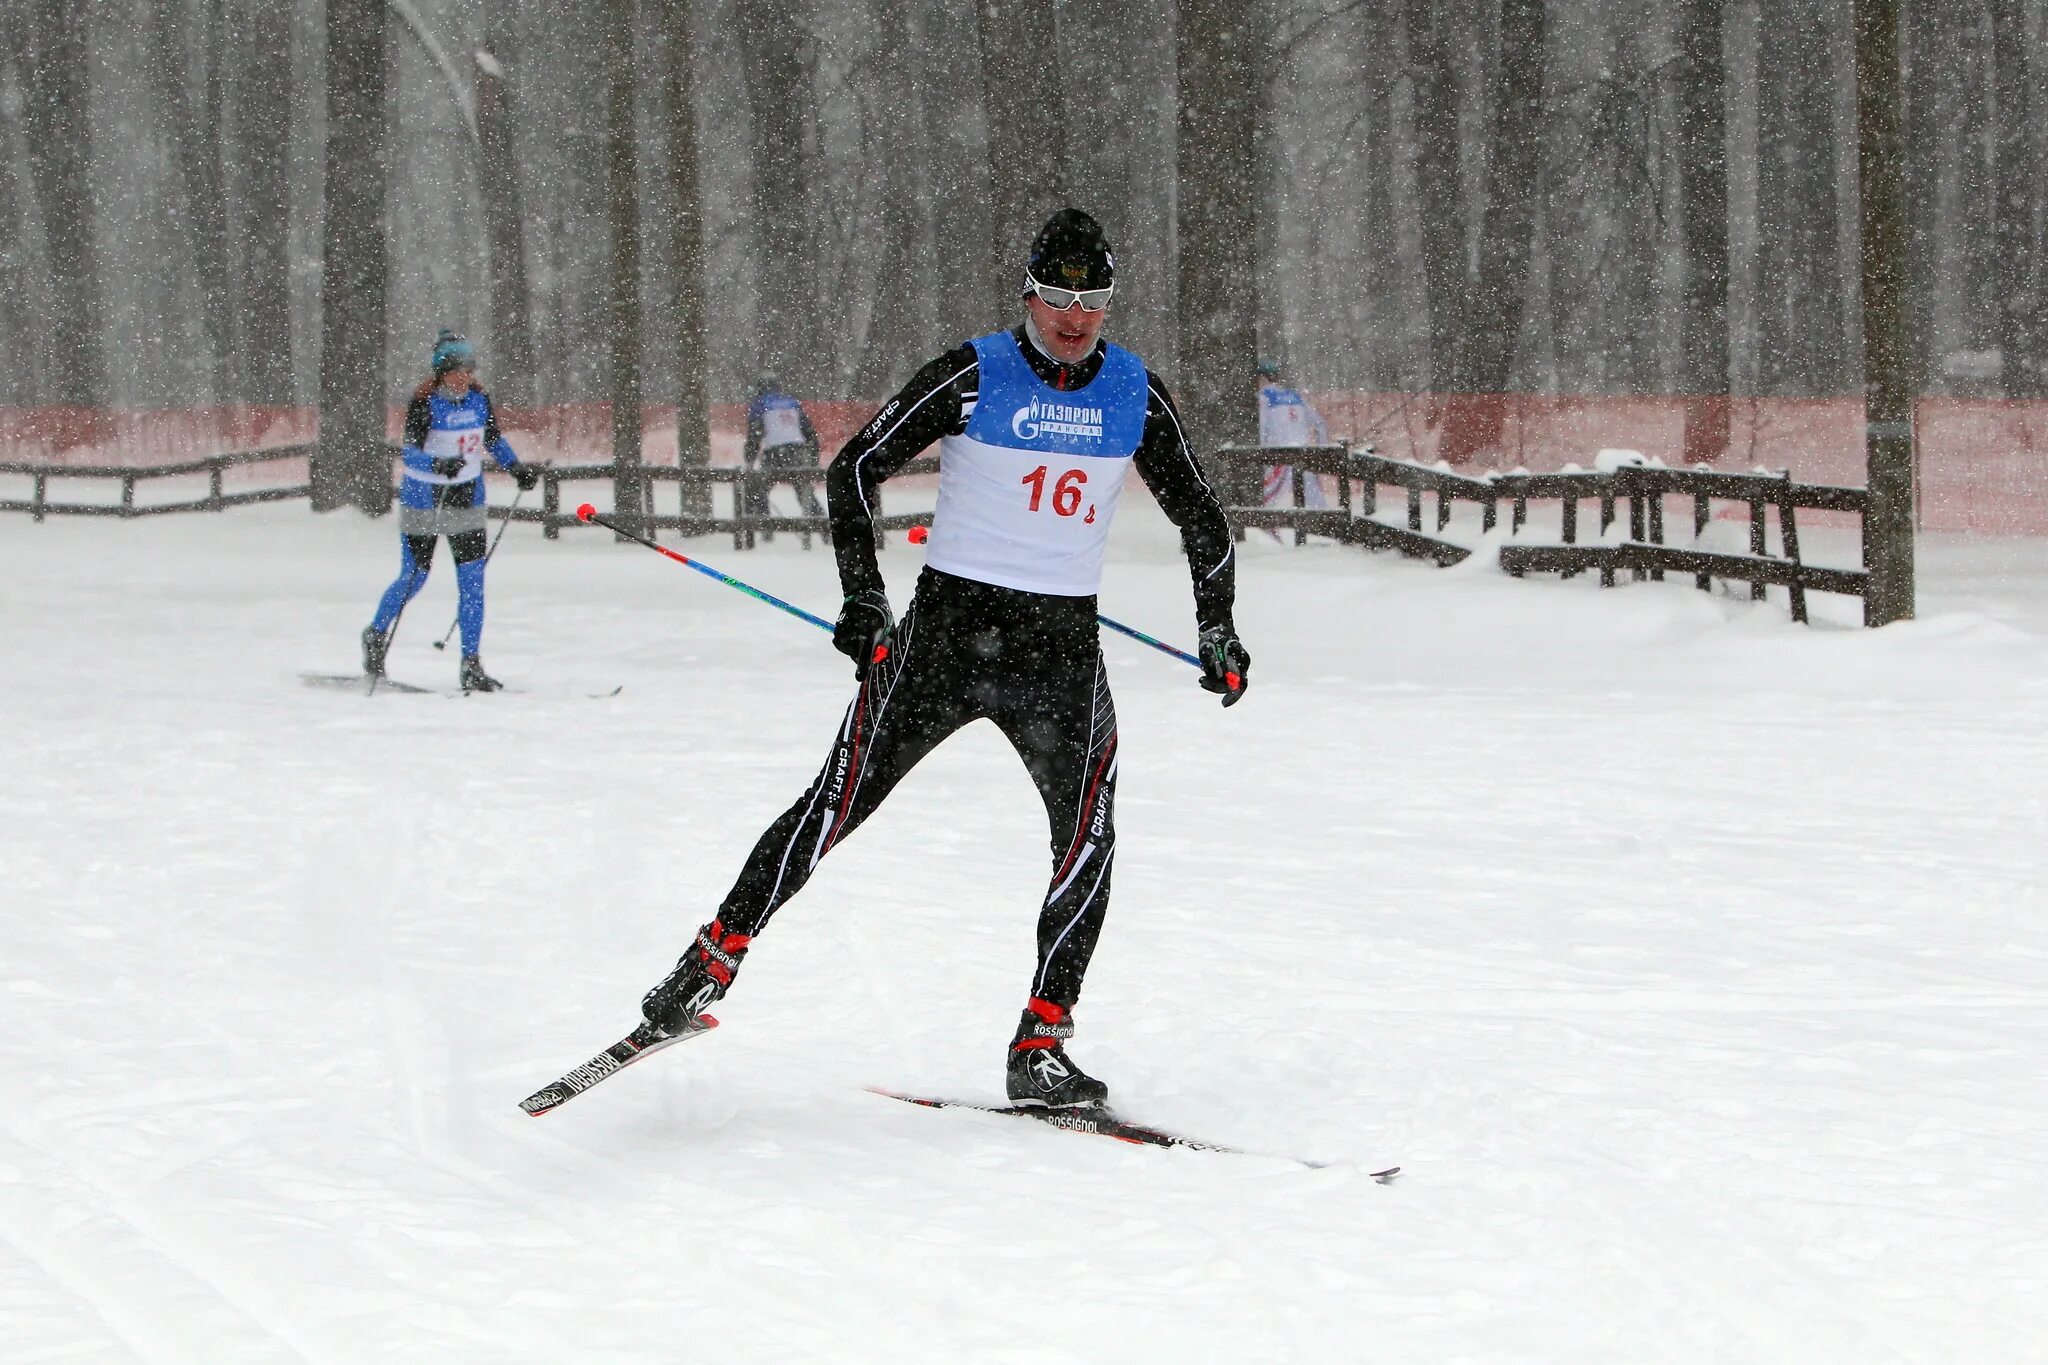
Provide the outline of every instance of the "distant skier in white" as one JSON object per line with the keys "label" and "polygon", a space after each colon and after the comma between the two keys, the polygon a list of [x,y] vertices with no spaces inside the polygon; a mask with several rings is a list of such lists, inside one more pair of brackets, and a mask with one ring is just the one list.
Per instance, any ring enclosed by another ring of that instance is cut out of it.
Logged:
{"label": "distant skier in white", "polygon": [[[748,474],[744,491],[750,517],[772,516],[770,494],[775,482],[788,482],[796,495],[804,516],[825,516],[814,478],[787,477],[787,471],[817,468],[821,457],[817,432],[802,402],[784,391],[773,375],[762,377],[747,410],[742,462]],[[773,531],[761,531],[762,540],[773,540]]]}
{"label": "distant skier in white", "polygon": [[[1297,390],[1280,384],[1280,368],[1271,361],[1260,361],[1255,372],[1259,413],[1259,440],[1262,447],[1302,447],[1330,445],[1327,424],[1306,397]],[[1292,466],[1269,466],[1264,477],[1262,502],[1266,506],[1292,506]],[[1329,506],[1318,476],[1310,475],[1305,478],[1304,503],[1309,508],[1324,508]]]}

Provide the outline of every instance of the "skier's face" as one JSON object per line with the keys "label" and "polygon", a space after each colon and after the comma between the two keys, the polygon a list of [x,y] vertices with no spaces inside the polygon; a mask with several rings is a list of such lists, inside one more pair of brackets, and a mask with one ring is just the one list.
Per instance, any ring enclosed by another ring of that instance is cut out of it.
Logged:
{"label": "skier's face", "polygon": [[474,381],[475,373],[473,367],[459,367],[444,372],[440,381],[442,388],[453,397],[458,399],[467,394]]}
{"label": "skier's face", "polygon": [[1086,358],[1094,349],[1107,317],[1107,308],[1091,312],[1083,309],[1078,301],[1064,310],[1055,310],[1034,292],[1025,298],[1027,312],[1048,354],[1060,364],[1074,364]]}

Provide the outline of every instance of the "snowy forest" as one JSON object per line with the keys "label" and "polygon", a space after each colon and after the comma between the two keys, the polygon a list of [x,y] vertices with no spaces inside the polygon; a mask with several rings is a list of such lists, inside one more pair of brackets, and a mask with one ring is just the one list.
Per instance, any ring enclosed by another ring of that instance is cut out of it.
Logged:
{"label": "snowy forest", "polygon": [[[1103,219],[1120,253],[1115,334],[1171,376],[1182,366],[1174,169],[1190,78],[1248,112],[1253,182],[1230,188],[1246,241],[1258,350],[1304,387],[1381,391],[1841,395],[1857,392],[1856,152],[1850,0],[1293,0],[1181,1],[649,0],[567,5],[527,0],[388,0],[369,19],[384,48],[385,371],[394,396],[416,379],[437,327],[474,336],[496,389],[513,404],[603,401],[611,391],[619,263],[638,284],[647,401],[673,402],[681,368],[702,370],[711,401],[738,400],[766,370],[806,397],[876,399],[941,347],[1008,320],[1025,242],[1047,209],[1071,201]],[[0,404],[130,408],[312,404],[319,395],[330,5],[269,0],[9,0],[0,31]],[[1920,0],[1902,6],[1916,369],[1922,393],[2037,396],[2048,381],[2048,293],[2043,293],[2045,0]],[[675,312],[679,190],[694,181],[703,264],[704,358],[681,367]],[[1176,38],[1212,8],[1247,12],[1255,61],[1186,70]],[[639,258],[614,259],[621,221]]]}

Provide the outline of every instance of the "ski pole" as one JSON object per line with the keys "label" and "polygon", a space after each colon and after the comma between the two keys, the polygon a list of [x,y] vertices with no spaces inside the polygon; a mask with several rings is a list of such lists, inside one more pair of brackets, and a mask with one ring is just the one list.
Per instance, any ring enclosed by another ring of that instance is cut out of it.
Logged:
{"label": "ski pole", "polygon": [[[1134,628],[1098,613],[1097,619],[1100,624],[1156,649],[1198,669],[1204,668],[1199,658]],[[923,545],[928,540],[928,527],[912,526],[906,536],[912,544]],[[1234,689],[1239,685],[1238,675],[1233,672],[1226,674],[1226,682]]]}
{"label": "ski pole", "polygon": [[832,623],[719,570],[624,528],[595,510],[591,504],[585,503],[577,508],[576,514],[579,521],[600,525],[630,540],[820,628],[830,633],[836,629]]}
{"label": "ski pole", "polygon": [[[514,501],[511,505],[488,549],[483,562],[487,566],[513,519],[510,513],[516,510],[526,490],[522,486],[516,492]],[[460,607],[445,635],[432,646],[438,651],[444,651],[449,640],[453,635],[460,621]]]}

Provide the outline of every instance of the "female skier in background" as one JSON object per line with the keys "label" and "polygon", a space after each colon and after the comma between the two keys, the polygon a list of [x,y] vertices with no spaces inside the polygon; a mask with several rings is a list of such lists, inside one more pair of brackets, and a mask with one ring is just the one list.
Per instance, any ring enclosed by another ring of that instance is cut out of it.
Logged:
{"label": "female skier in background", "polygon": [[474,349],[466,339],[446,329],[440,332],[431,355],[432,376],[416,390],[405,415],[402,452],[403,476],[399,491],[400,572],[382,596],[373,620],[361,634],[364,673],[382,677],[389,640],[403,610],[424,585],[430,571],[438,537],[447,536],[455,562],[461,644],[460,686],[466,692],[498,691],[501,684],[486,673],[478,655],[484,616],[487,504],[482,458],[486,451],[527,491],[539,481],[539,471],[521,463],[499,430],[490,396],[476,381]]}

